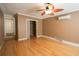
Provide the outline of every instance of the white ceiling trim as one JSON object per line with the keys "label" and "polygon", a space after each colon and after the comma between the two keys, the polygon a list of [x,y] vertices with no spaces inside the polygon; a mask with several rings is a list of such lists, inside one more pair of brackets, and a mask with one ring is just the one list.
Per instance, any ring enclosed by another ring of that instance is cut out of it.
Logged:
{"label": "white ceiling trim", "polygon": [[29,17],[40,19],[42,19],[42,18],[35,16],[25,14],[21,13],[17,13],[17,14],[22,15]]}

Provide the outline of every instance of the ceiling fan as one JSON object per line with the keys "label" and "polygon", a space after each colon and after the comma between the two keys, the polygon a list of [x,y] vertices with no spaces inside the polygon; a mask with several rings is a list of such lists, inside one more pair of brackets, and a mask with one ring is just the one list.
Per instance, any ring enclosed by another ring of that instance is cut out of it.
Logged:
{"label": "ceiling fan", "polygon": [[49,3],[44,4],[46,5],[45,8],[46,9],[41,9],[36,11],[41,11],[41,14],[42,16],[46,14],[49,15],[54,15],[54,13],[63,11],[64,9],[55,8],[53,4]]}

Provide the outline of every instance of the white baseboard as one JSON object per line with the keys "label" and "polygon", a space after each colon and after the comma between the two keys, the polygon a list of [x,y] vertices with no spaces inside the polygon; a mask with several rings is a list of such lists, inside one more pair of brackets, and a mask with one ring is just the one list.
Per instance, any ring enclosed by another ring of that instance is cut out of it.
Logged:
{"label": "white baseboard", "polygon": [[38,37],[43,37],[49,39],[56,41],[60,41],[52,37],[44,35],[39,35],[36,37],[40,38]]}
{"label": "white baseboard", "polygon": [[77,47],[79,47],[79,44],[72,42],[64,40],[61,41],[64,43],[70,45]]}
{"label": "white baseboard", "polygon": [[27,38],[20,38],[22,39],[18,39],[18,41],[27,40]]}
{"label": "white baseboard", "polygon": [[56,41],[61,41],[59,40],[58,40],[55,38],[49,36],[43,35],[41,36],[43,37]]}
{"label": "white baseboard", "polygon": [[48,36],[44,35],[40,35],[37,37],[42,37],[53,40],[58,42],[62,42],[62,43],[70,45],[75,47],[79,47],[79,44],[72,42],[64,40],[59,40],[55,38]]}

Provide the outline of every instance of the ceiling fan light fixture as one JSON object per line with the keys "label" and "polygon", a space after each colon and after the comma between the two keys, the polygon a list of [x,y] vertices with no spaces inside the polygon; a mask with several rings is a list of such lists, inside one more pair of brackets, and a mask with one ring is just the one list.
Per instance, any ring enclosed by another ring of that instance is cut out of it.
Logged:
{"label": "ceiling fan light fixture", "polygon": [[49,3],[46,3],[45,8],[46,9],[42,9],[38,11],[42,11],[41,14],[42,16],[46,14],[47,15],[54,15],[55,13],[63,11],[64,9],[55,8],[53,4]]}
{"label": "ceiling fan light fixture", "polygon": [[52,10],[47,10],[46,9],[45,14],[51,14],[52,12]]}
{"label": "ceiling fan light fixture", "polygon": [[47,3],[46,8],[47,9],[49,9],[51,10],[55,7],[51,5],[53,4]]}
{"label": "ceiling fan light fixture", "polygon": [[51,4],[48,5],[48,6],[50,10],[54,9],[54,6]]}

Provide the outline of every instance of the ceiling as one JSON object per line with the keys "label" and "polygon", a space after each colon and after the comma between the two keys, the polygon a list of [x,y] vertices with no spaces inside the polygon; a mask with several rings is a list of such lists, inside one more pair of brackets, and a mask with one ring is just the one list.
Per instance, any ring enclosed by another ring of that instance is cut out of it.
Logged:
{"label": "ceiling", "polygon": [[50,15],[52,16],[46,15],[42,16],[40,15],[40,11],[35,11],[37,10],[45,8],[44,7],[44,3],[0,3],[0,7],[4,13],[8,14],[12,14],[13,15],[17,13],[22,14],[28,16],[37,18],[42,19],[56,16],[68,13],[79,10],[79,3],[52,3],[56,6],[55,7],[64,9],[64,11],[56,13],[55,15]]}

